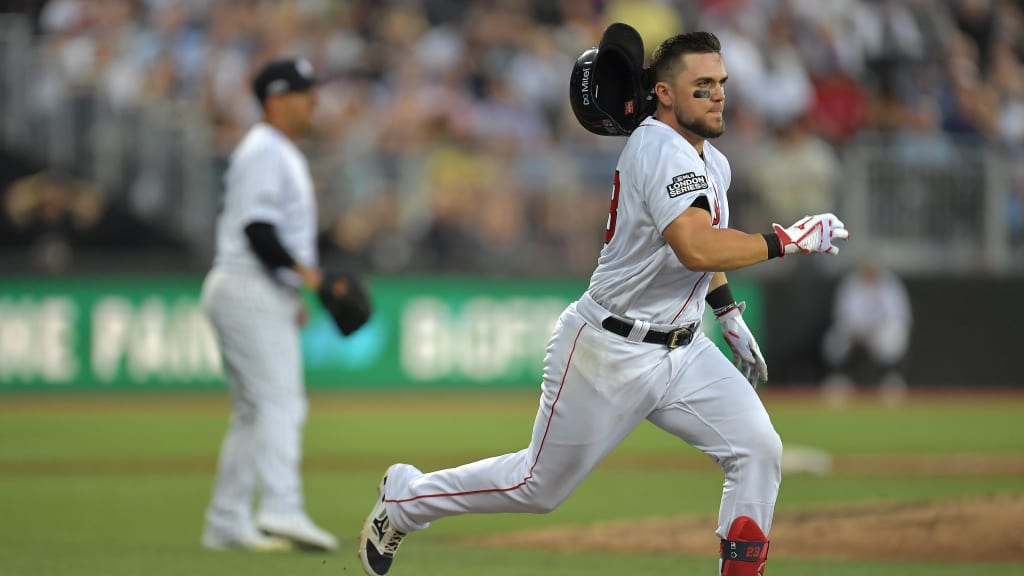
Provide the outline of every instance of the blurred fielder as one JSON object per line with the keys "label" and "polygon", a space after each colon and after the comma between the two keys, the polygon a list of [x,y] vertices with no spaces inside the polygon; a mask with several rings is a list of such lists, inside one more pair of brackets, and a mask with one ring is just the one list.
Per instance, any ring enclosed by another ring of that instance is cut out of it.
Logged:
{"label": "blurred fielder", "polygon": [[912,330],[912,312],[910,300],[905,284],[896,274],[871,261],[865,261],[841,279],[834,295],[832,321],[822,341],[823,354],[831,372],[822,384],[825,397],[832,404],[843,404],[851,398],[857,385],[877,385],[884,401],[890,404],[899,403],[907,394],[907,385],[903,372],[905,368]]}
{"label": "blurred fielder", "polygon": [[[768,378],[765,361],[732,296],[724,272],[783,256],[815,252],[837,253],[832,239],[848,237],[842,222],[832,214],[810,216],[787,228],[775,224],[772,234],[751,234],[728,229],[730,168],[726,158],[706,140],[723,134],[726,74],[717,37],[700,31],[666,39],[655,53],[650,70],[643,70],[643,43],[634,29],[619,23],[607,28],[598,46],[582,53],[570,78],[571,101],[578,120],[590,131],[606,135],[630,135],[615,170],[604,247],[587,291],[561,315],[548,346],[543,371],[542,394],[531,443],[525,450],[427,474],[406,463],[389,466],[378,488],[378,498],[362,530],[359,553],[367,575],[387,574],[403,537],[443,517],[469,513],[512,512],[546,513],[558,507],[614,448],[645,419],[708,454],[725,473],[717,533],[721,541],[720,575],[733,576],[763,574],[780,475],[782,444],[754,387]],[[734,366],[699,328],[705,304],[712,307],[733,353]]]}
{"label": "blurred fielder", "polygon": [[[222,447],[211,501],[207,509],[202,544],[213,549],[278,550],[296,546],[333,551],[339,544],[334,536],[315,525],[305,512],[300,473],[302,434],[307,408],[301,360],[300,329],[307,316],[298,292],[302,286],[318,291],[323,285],[316,247],[317,220],[314,191],[307,161],[293,141],[310,127],[316,103],[315,79],[311,65],[303,59],[269,61],[258,73],[252,84],[265,116],[251,128],[231,155],[222,213],[218,218],[215,261],[203,285],[202,304],[216,331],[232,401],[232,419]],[[253,519],[252,501],[259,494],[258,512]]]}

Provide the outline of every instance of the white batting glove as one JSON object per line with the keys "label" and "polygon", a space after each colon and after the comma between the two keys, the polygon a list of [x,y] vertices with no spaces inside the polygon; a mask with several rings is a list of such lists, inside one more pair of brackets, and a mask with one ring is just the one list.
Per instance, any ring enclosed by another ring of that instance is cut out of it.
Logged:
{"label": "white batting glove", "polygon": [[746,309],[745,302],[741,302],[717,317],[721,327],[724,338],[732,350],[734,364],[753,387],[757,388],[759,382],[767,382],[768,376],[766,363],[757,343],[742,317],[742,312]]}
{"label": "white batting glove", "polygon": [[788,228],[783,228],[777,224],[773,224],[774,231],[779,237],[783,257],[787,254],[818,252],[832,254],[838,254],[839,248],[832,244],[833,239],[848,239],[848,232],[843,223],[833,213],[826,213],[812,216],[807,216]]}

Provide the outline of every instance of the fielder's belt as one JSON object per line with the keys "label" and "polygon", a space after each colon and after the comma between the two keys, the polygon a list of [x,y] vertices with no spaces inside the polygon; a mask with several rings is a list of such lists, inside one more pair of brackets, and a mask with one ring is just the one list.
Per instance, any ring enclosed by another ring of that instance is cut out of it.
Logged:
{"label": "fielder's belt", "polygon": [[[688,345],[692,340],[700,326],[700,322],[696,322],[665,332],[649,330],[642,341],[648,343],[664,345],[670,349]],[[634,323],[614,316],[608,316],[602,322],[602,327],[611,332],[628,339],[634,327]]]}

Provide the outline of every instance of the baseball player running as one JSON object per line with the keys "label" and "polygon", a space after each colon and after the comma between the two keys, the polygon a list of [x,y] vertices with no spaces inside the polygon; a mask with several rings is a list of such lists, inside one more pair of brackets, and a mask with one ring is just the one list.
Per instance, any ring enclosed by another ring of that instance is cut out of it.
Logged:
{"label": "baseball player running", "polygon": [[[316,248],[316,205],[308,163],[292,140],[309,128],[316,103],[314,70],[305,59],[287,59],[268,62],[254,78],[253,89],[264,111],[263,120],[251,128],[234,151],[226,175],[224,205],[218,221],[215,263],[204,281],[201,301],[217,334],[232,402],[232,419],[222,447],[211,501],[207,509],[202,545],[214,549],[281,550],[295,544],[307,549],[334,550],[338,544],[334,536],[315,525],[304,510],[300,473],[302,431],[307,409],[302,372],[299,330],[306,317],[298,291],[303,286],[317,291],[323,283]],[[250,508],[257,491],[259,495],[258,513],[254,521]]]}
{"label": "baseball player running", "polygon": [[[730,169],[727,159],[707,141],[725,132],[723,113],[727,77],[716,36],[703,31],[666,39],[654,54],[651,69],[640,76],[643,52],[639,36],[628,26],[612,24],[599,45],[579,58],[570,88],[581,106],[594,106],[601,91],[609,98],[626,97],[610,83],[602,86],[601,58],[622,63],[651,87],[653,114],[635,125],[616,166],[605,244],[587,291],[561,314],[548,346],[543,369],[542,394],[530,445],[521,451],[427,474],[408,464],[390,465],[379,485],[377,500],[361,532],[359,553],[365,572],[372,576],[387,574],[403,537],[443,517],[469,513],[521,512],[546,513],[557,508],[613,449],[645,419],[708,454],[725,474],[717,531],[721,541],[719,574],[727,576],[763,575],[775,502],[780,483],[782,444],[754,387],[768,378],[765,361],[730,292],[725,272],[781,256],[815,252],[836,253],[832,240],[848,236],[842,222],[830,213],[810,216],[787,228],[775,225],[772,234],[749,234],[728,228]],[[712,307],[735,357],[733,365],[699,328],[705,304]],[[640,111],[637,104],[616,107],[603,103],[606,114],[596,129],[623,124],[623,114]],[[619,77],[620,88],[633,78]]]}

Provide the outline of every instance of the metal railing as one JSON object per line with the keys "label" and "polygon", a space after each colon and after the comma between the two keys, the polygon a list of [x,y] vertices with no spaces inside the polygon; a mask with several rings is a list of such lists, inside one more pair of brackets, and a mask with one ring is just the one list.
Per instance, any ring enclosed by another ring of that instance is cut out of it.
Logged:
{"label": "metal railing", "polygon": [[4,148],[57,171],[73,174],[97,185],[106,201],[126,205],[140,219],[189,245],[197,259],[207,260],[211,249],[218,194],[210,131],[199,107],[170,101],[151,101],[130,109],[115,109],[97,88],[54,85],[42,45],[33,38],[30,24],[23,16],[0,16],[0,141]]}
{"label": "metal railing", "polygon": [[843,149],[844,179],[839,191],[840,212],[849,228],[856,233],[855,242],[848,243],[848,251],[859,258],[873,258],[903,273],[945,273],[964,274],[981,272],[1000,274],[1024,271],[1024,246],[1015,245],[1008,215],[1012,191],[1007,169],[1009,158],[997,148],[974,139],[954,139],[940,133],[923,138],[898,138],[877,134],[864,134]]}

